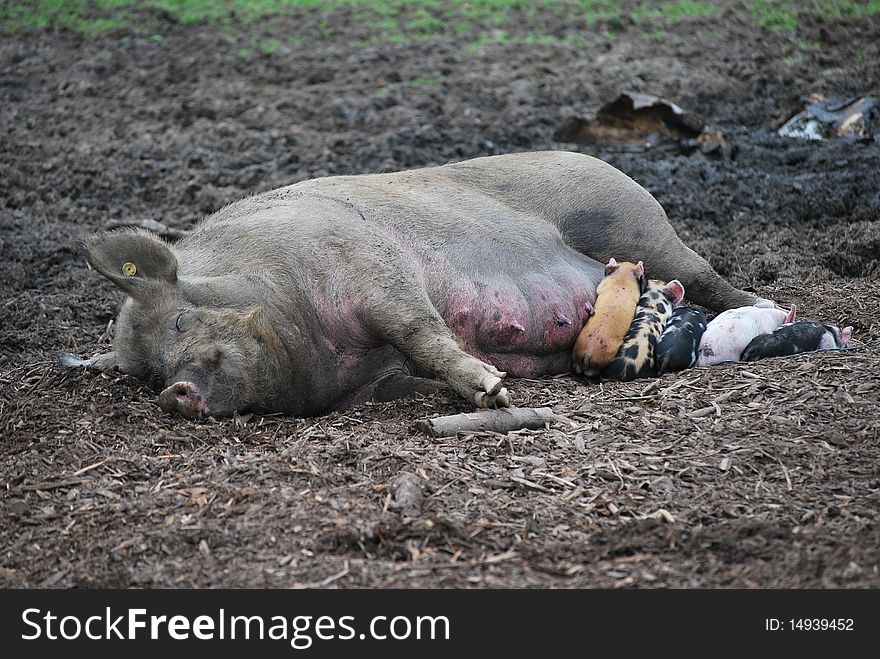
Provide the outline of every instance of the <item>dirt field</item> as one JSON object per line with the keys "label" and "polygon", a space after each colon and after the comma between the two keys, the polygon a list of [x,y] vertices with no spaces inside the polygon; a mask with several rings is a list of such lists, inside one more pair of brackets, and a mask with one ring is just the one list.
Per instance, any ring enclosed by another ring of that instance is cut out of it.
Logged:
{"label": "dirt field", "polygon": [[[880,587],[880,143],[868,141],[799,142],[776,136],[770,124],[806,94],[857,95],[880,93],[880,15],[835,20],[803,16],[795,33],[760,28],[744,2],[701,17],[576,21],[552,12],[514,13],[505,32],[439,34],[410,40],[373,40],[355,10],[300,10],[247,29],[272,47],[248,47],[210,24],[183,25],[159,11],[143,11],[140,29],[122,28],[89,38],[69,30],[22,32],[0,38],[0,585],[8,587],[704,587]],[[113,221],[155,219],[180,230],[240,196],[318,176],[402,169],[489,154],[541,149],[576,149],[606,159],[656,195],[683,238],[730,281],[825,322],[854,325],[854,350],[692,370],[636,383],[585,384],[569,376],[508,383],[517,405],[549,406],[574,422],[542,430],[431,439],[414,430],[415,420],[469,409],[452,395],[367,405],[317,418],[256,417],[195,422],[161,413],[151,391],[129,377],[57,370],[46,360],[59,349],[87,356],[107,348],[121,295],[86,265],[77,240]],[[627,89],[667,97],[726,132],[739,148],[733,161],[662,149],[593,148],[554,141],[554,132],[572,116],[586,115]],[[420,476],[425,494],[422,512],[410,517],[391,506],[392,484],[403,470]]]}

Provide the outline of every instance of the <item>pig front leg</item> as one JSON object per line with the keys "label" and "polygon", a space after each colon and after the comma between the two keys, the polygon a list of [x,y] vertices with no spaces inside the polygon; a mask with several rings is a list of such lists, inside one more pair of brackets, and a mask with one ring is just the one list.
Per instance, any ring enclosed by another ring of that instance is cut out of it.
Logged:
{"label": "pig front leg", "polygon": [[378,335],[391,344],[419,369],[429,372],[444,380],[462,397],[480,408],[510,407],[509,394],[501,381],[507,375],[493,366],[475,358],[463,351],[454,335],[428,300],[424,299],[420,303],[418,309],[396,308],[384,305],[382,309],[371,314],[371,328]]}
{"label": "pig front leg", "polygon": [[510,407],[510,402],[508,393],[501,380],[507,374],[498,370],[493,366],[475,358],[464,352],[444,323],[443,328],[435,327],[418,330],[394,345],[419,368],[432,372],[445,381],[462,397],[480,408]]}
{"label": "pig front leg", "polygon": [[80,359],[70,353],[56,353],[55,357],[55,361],[58,366],[62,368],[68,368],[81,367],[90,368],[104,372],[119,370],[117,353],[114,351],[97,355],[90,359]]}

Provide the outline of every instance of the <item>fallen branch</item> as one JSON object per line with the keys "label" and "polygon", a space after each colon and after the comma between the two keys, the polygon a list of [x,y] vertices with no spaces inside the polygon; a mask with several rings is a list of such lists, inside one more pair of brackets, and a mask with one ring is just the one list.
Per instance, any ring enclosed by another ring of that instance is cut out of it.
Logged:
{"label": "fallen branch", "polygon": [[460,432],[471,432],[488,431],[504,433],[525,428],[530,429],[540,429],[551,423],[561,422],[573,427],[574,423],[566,417],[555,414],[549,407],[535,408],[512,408],[480,411],[418,420],[415,427],[420,431],[435,437],[444,437],[453,436]]}

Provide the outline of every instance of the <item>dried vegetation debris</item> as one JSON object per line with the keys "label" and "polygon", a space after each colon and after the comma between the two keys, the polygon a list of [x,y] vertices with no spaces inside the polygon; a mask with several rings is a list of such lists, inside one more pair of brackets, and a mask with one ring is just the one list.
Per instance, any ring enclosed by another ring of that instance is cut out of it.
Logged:
{"label": "dried vegetation debris", "polygon": [[[499,585],[511,578],[519,585],[616,586],[765,585],[869,585],[876,578],[866,560],[875,560],[880,489],[876,456],[880,414],[875,371],[877,347],[858,351],[818,353],[754,364],[694,369],[646,383],[608,383],[587,388],[570,378],[514,382],[516,395],[551,407],[575,423],[568,429],[462,433],[455,437],[429,438],[414,429],[412,419],[454,411],[458,403],[427,398],[367,405],[313,420],[273,416],[193,423],[157,414],[148,391],[125,376],[59,373],[47,365],[38,366],[16,383],[4,380],[3,505],[18,529],[3,549],[6,585],[201,585],[218,569],[225,585],[314,585],[331,576],[335,585]],[[819,542],[845,554],[836,534],[858,539],[860,558],[814,574],[801,571]],[[94,404],[62,420],[47,400],[61,401],[83,388]],[[32,571],[42,575],[39,581],[20,580]]]}

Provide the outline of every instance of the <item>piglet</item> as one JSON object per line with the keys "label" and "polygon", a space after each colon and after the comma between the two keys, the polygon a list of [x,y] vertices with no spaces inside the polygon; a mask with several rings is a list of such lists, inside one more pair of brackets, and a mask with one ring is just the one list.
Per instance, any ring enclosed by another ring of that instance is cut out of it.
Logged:
{"label": "piglet", "polygon": [[703,335],[707,327],[707,319],[704,313],[698,309],[687,307],[678,307],[673,312],[664,329],[656,348],[655,355],[655,368],[659,374],[678,371],[689,368],[697,362],[697,352]]}
{"label": "piglet", "polygon": [[619,263],[612,257],[605,268],[605,276],[597,288],[597,297],[594,306],[594,314],[588,320],[578,336],[572,353],[574,371],[589,376],[597,376],[612,360],[620,347],[636,313],[636,306],[645,287],[644,268],[641,260],[636,265],[629,262]]}
{"label": "piglet", "polygon": [[770,332],[785,323],[792,323],[795,313],[795,305],[792,305],[789,312],[779,309],[753,306],[736,308],[721,313],[709,322],[701,340],[697,360],[697,366],[707,366],[723,362],[735,362],[739,361],[743,351],[753,338],[765,332]]}
{"label": "piglet", "polygon": [[639,378],[658,376],[655,367],[655,349],[666,323],[675,308],[682,300],[685,294],[684,286],[677,280],[673,280],[666,284],[657,280],[649,280],[646,291],[640,297],[633,321],[616,356],[602,374],[608,379],[629,381]]}
{"label": "piglet", "polygon": [[796,323],[786,324],[768,333],[760,334],[751,341],[743,352],[740,361],[755,361],[762,358],[793,355],[804,352],[842,348],[847,346],[852,334],[853,329],[850,325],[842,329],[832,325],[827,325],[812,321],[803,321]]}

